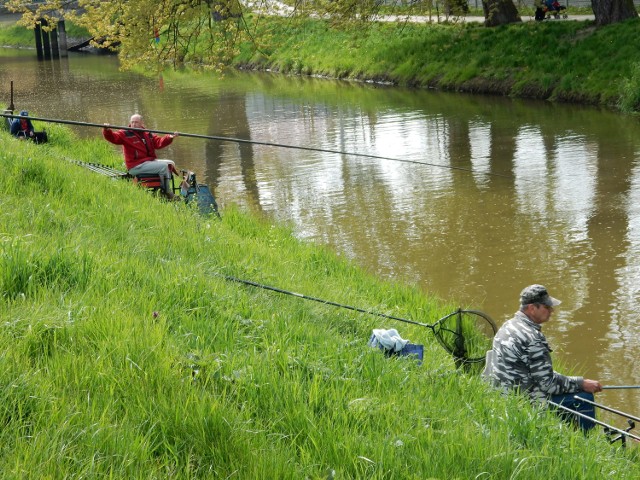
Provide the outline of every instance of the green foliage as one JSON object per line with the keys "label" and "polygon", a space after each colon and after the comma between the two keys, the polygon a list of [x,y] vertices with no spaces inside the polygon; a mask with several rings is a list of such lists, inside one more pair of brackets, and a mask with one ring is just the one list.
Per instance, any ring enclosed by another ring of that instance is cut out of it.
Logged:
{"label": "green foliage", "polygon": [[15,24],[4,25],[0,23],[0,45],[7,46],[31,46],[35,47],[35,39],[33,31],[24,28]]}
{"label": "green foliage", "polygon": [[72,21],[65,21],[65,30],[68,38],[89,38],[90,36],[89,31],[85,28],[77,24]]}
{"label": "green foliage", "polygon": [[640,111],[640,63],[634,63],[631,67],[630,77],[621,80],[619,107],[622,112],[629,112]]}

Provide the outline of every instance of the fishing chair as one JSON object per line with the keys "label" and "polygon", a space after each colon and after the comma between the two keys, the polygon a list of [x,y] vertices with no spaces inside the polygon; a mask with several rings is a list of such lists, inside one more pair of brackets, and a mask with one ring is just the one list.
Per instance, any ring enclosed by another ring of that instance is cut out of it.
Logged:
{"label": "fishing chair", "polygon": [[[157,174],[142,174],[132,175],[128,174],[134,184],[142,186],[149,189],[155,193],[160,192],[166,194],[170,192],[165,192],[161,175]],[[174,175],[178,175],[178,174],[174,167],[170,165],[171,179],[171,193],[175,194],[180,190],[175,186]]]}

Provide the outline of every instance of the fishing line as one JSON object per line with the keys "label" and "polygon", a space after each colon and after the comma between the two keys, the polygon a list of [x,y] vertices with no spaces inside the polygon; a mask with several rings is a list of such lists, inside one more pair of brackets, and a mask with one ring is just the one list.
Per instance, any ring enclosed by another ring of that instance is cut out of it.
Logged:
{"label": "fishing line", "polygon": [[[110,125],[59,119],[51,119],[40,117],[35,117],[29,116],[30,120],[52,123],[93,127],[147,132],[159,134],[172,134],[176,133],[184,137],[240,143],[301,150],[369,158],[390,161],[463,171],[470,173],[474,173],[472,169],[461,167],[410,160],[363,153],[339,151],[339,150],[300,146],[270,142],[244,139],[231,137],[197,134],[182,132],[158,130],[154,130],[142,128],[134,128],[127,126],[122,126]],[[510,176],[491,172],[481,172],[482,174],[487,175],[505,178],[511,178]],[[0,113],[0,116],[10,118],[27,118],[17,115]]]}

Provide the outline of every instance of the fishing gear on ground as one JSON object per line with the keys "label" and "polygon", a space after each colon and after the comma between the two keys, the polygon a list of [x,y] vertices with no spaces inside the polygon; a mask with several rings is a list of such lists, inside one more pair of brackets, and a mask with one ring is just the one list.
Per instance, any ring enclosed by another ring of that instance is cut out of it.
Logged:
{"label": "fishing gear on ground", "polygon": [[[577,408],[573,405],[568,407],[559,402],[547,401],[551,406],[562,412],[563,416],[568,419],[573,419],[579,426],[588,425],[588,428],[582,430],[588,430],[596,425],[603,426],[605,435],[609,438],[610,443],[614,443],[620,441],[623,447],[626,446],[627,439],[632,439],[640,442],[640,436],[630,432],[636,427],[636,421],[640,421],[640,418],[613,408],[601,404],[579,395],[574,395],[573,399],[578,406]],[[615,414],[626,419],[628,424],[627,429],[621,429],[596,419],[595,408]]]}

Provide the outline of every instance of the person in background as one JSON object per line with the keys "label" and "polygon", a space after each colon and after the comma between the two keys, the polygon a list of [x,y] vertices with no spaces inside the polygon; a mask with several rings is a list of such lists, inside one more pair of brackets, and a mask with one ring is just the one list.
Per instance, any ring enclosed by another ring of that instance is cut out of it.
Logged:
{"label": "person in background", "polygon": [[[543,323],[548,322],[554,310],[561,302],[549,295],[547,290],[543,285],[534,284],[523,289],[520,295],[520,310],[499,329],[494,338],[492,348],[487,352],[485,369],[482,375],[485,380],[495,387],[508,391],[513,390],[525,393],[535,402],[544,402],[549,400],[595,418],[594,408],[587,403],[575,400],[575,395],[591,401],[595,400],[593,394],[602,391],[602,386],[599,381],[576,376],[566,376],[554,371],[550,355],[552,351],[541,328]],[[579,416],[578,424],[585,430],[593,428],[596,424]]]}
{"label": "person in background", "polygon": [[560,5],[560,3],[556,0],[545,0],[546,11],[557,18],[558,18],[561,12],[566,9],[566,6]]}
{"label": "person in background", "polygon": [[[111,143],[122,146],[126,168],[131,175],[146,174],[155,174],[160,175],[163,181],[163,193],[169,200],[180,199],[173,192],[171,188],[171,180],[172,172],[175,172],[175,163],[171,160],[157,158],[156,150],[164,148],[171,144],[174,138],[178,136],[178,132],[169,135],[157,136],[148,131],[123,129],[119,130],[112,130],[109,124],[105,124],[102,133],[104,138]],[[133,114],[128,126],[134,129],[145,129],[143,118],[140,114]]]}
{"label": "person in background", "polygon": [[35,130],[30,119],[28,117],[28,111],[24,110],[19,112],[20,118],[14,118],[10,125],[10,133],[14,136],[21,139],[25,139],[27,138],[34,139],[35,135]]}
{"label": "person in background", "polygon": [[546,15],[546,6],[543,0],[534,0],[534,2],[535,12],[534,17],[536,21],[542,21],[545,19]]}

